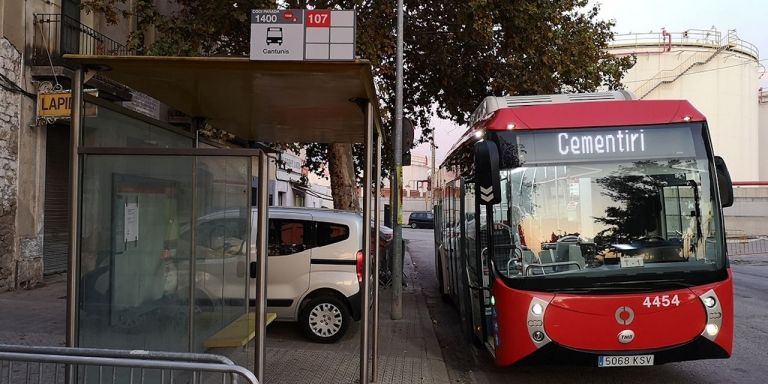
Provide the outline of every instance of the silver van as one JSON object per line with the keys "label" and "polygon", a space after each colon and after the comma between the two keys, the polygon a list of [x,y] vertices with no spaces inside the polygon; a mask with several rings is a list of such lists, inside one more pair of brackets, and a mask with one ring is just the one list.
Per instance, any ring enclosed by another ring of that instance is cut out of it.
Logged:
{"label": "silver van", "polygon": [[[361,315],[361,285],[363,261],[362,240],[362,215],[352,212],[323,209],[276,207],[269,207],[269,220],[267,274],[267,311],[277,313],[277,321],[298,321],[304,333],[310,340],[323,343],[331,343],[340,339],[347,330],[352,320],[359,320]],[[246,268],[241,259],[232,263],[222,262],[221,257],[215,257],[208,263],[198,261],[196,267],[197,294],[196,300],[204,311],[205,303],[215,303],[243,297],[243,280],[222,281],[214,276],[242,276]],[[233,233],[228,228],[243,228],[241,215],[229,215],[224,211],[210,214],[199,219],[197,236],[198,256],[205,252],[201,247],[220,248],[231,248],[231,244],[209,244],[208,238],[223,238],[216,233],[226,232]],[[257,254],[255,241],[257,229],[254,221],[252,227],[252,254]],[[255,298],[255,279],[250,279],[250,299]],[[233,242],[242,247],[242,240],[233,237]],[[252,213],[253,221],[257,218],[255,208]],[[222,273],[222,269],[233,269],[228,273]],[[239,251],[232,254],[244,254]]]}

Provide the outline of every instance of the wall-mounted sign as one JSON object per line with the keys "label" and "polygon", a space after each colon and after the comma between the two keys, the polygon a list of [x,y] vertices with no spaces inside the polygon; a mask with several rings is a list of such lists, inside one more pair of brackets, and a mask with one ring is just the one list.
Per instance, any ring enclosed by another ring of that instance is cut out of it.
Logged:
{"label": "wall-mounted sign", "polygon": [[[71,90],[56,91],[42,92],[38,93],[37,102],[37,115],[38,119],[45,119],[50,121],[58,119],[67,119],[71,118],[72,96]],[[96,116],[96,106],[89,107],[87,103],[85,111],[85,116]],[[97,90],[86,90],[86,93],[97,96]]]}
{"label": "wall-mounted sign", "polygon": [[355,44],[355,11],[307,10],[251,10],[251,21],[250,60],[354,60]]}
{"label": "wall-mounted sign", "polygon": [[126,203],[124,210],[124,243],[138,241],[139,231],[139,210],[138,203]]}

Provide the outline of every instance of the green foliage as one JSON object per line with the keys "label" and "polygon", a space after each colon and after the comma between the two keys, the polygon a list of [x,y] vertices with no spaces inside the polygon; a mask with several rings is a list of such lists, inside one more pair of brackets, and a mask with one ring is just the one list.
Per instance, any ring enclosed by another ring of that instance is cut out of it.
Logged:
{"label": "green foliage", "polygon": [[[605,50],[612,37],[612,23],[598,20],[598,6],[586,9],[588,0],[532,0],[520,1],[498,0],[406,0],[404,102],[405,115],[422,131],[415,143],[427,142],[431,134],[430,119],[433,113],[463,125],[478,103],[487,95],[519,95],[593,91],[602,85],[616,90],[625,71],[633,65],[633,57],[612,57]],[[143,53],[158,55],[247,55],[249,44],[249,9],[275,8],[275,0],[172,0],[168,11],[160,12],[151,0],[137,0],[135,8],[139,28],[132,41],[137,48],[146,47]],[[357,55],[372,62],[385,128],[384,164],[391,164],[390,136],[395,108],[396,0],[289,0],[276,2],[283,8],[357,9]],[[115,5],[126,0],[83,0],[84,9],[104,13],[108,20],[116,20]],[[319,173],[325,168],[324,145],[308,146],[307,167]],[[158,39],[151,41],[144,36],[150,26],[157,32]]]}

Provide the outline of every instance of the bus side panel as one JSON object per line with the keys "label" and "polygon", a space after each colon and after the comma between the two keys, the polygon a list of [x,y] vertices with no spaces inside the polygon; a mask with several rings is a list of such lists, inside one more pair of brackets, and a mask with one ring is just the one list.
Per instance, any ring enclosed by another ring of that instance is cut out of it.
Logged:
{"label": "bus side panel", "polygon": [[706,293],[711,289],[715,292],[719,300],[722,312],[722,323],[719,332],[714,341],[718,345],[730,356],[732,352],[734,332],[734,307],[733,278],[731,269],[728,267],[728,277],[725,281],[698,287],[690,288],[694,293],[700,296]]}
{"label": "bus side panel", "polygon": [[440,294],[444,295],[448,295],[450,292],[449,288],[450,280],[450,276],[448,270],[448,266],[447,251],[444,247],[442,243],[440,243],[436,251],[439,262],[439,264],[435,265],[436,270],[440,277],[437,282],[441,283],[439,287]]}
{"label": "bus side panel", "polygon": [[515,290],[507,287],[498,277],[493,285],[492,292],[495,302],[496,324],[491,325],[498,327],[496,352],[495,357],[497,366],[507,366],[516,362],[536,351],[537,347],[532,340],[527,328],[528,311],[533,297],[549,302],[554,298],[553,294]]}

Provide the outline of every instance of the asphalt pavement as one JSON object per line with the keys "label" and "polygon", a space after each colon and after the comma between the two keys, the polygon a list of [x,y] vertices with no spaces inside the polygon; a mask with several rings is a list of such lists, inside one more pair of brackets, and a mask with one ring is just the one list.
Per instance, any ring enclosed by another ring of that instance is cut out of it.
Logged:
{"label": "asphalt pavement", "polygon": [[451,304],[443,302],[438,292],[434,264],[433,230],[421,229],[403,229],[403,237],[409,240],[408,247],[419,278],[451,382],[458,383],[589,383],[768,383],[768,278],[768,255],[755,255],[732,257],[731,261],[735,287],[735,330],[733,356],[729,359],[704,360],[684,362],[648,367],[610,368],[549,366],[499,368],[494,365],[489,354],[462,339],[457,312]]}

